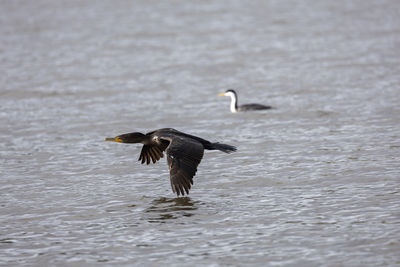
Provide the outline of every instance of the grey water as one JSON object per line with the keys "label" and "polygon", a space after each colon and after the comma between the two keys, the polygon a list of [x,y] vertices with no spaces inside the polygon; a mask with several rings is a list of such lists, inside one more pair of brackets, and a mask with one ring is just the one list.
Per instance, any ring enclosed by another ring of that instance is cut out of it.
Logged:
{"label": "grey water", "polygon": [[[10,1],[0,3],[0,266],[186,266],[394,266],[400,264],[400,6],[398,0],[244,1],[124,1]],[[141,165],[137,160],[142,146],[104,142],[104,138],[134,131],[145,132],[168,126],[212,141],[236,145],[239,151],[229,155],[216,151],[206,151],[188,197],[178,198],[171,191],[167,164],[164,159],[153,165]],[[240,103],[257,103],[275,106],[273,110],[232,114],[229,110],[229,98],[216,96],[229,88],[237,89]]]}

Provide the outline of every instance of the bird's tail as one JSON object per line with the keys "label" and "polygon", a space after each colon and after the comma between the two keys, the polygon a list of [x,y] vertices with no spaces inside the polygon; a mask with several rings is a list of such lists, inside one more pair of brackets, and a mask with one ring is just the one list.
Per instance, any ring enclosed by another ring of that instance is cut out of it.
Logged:
{"label": "bird's tail", "polygon": [[228,145],[227,144],[217,143],[210,143],[206,148],[206,149],[213,150],[219,150],[224,152],[227,153],[235,152],[238,149],[234,146]]}

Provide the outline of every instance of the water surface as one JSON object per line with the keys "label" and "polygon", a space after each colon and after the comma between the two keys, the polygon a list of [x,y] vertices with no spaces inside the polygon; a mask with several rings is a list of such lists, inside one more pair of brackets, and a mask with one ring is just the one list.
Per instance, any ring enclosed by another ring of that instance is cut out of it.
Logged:
{"label": "water surface", "polygon": [[[400,5],[395,0],[331,1],[206,1],[198,2],[121,1],[108,2],[52,1],[3,1],[0,10],[0,60],[1,64],[0,113],[0,264],[9,266],[148,265],[207,265],[392,266],[400,264],[400,188],[399,184],[400,124]],[[103,142],[103,138],[133,131],[148,131],[168,126],[211,140],[237,145],[239,151],[229,155],[214,151],[205,152],[188,198],[176,198],[170,188],[168,169],[164,159],[152,166],[144,166],[137,162],[141,146]],[[256,102],[277,107],[271,111],[237,114],[229,113],[229,99],[216,97],[227,88],[237,88],[240,103]]]}

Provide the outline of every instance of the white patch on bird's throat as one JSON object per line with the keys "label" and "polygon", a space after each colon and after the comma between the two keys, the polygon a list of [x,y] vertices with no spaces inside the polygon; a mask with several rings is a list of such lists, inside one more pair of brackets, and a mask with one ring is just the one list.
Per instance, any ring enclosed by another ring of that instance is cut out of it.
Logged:
{"label": "white patch on bird's throat", "polygon": [[236,107],[237,101],[236,95],[235,94],[231,92],[229,92],[225,93],[226,96],[230,96],[231,98],[230,110],[232,113],[236,113],[237,111]]}

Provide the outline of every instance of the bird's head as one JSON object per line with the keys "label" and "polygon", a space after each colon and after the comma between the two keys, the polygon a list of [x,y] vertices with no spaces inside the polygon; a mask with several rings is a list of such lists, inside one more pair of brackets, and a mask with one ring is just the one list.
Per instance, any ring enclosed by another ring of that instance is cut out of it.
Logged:
{"label": "bird's head", "polygon": [[110,141],[124,143],[141,143],[144,139],[145,135],[141,133],[137,132],[132,132],[134,133],[129,133],[120,135],[113,138],[105,138],[105,141]]}
{"label": "bird's head", "polygon": [[227,96],[236,97],[236,93],[233,89],[229,89],[227,90],[223,93],[218,94],[218,96]]}

